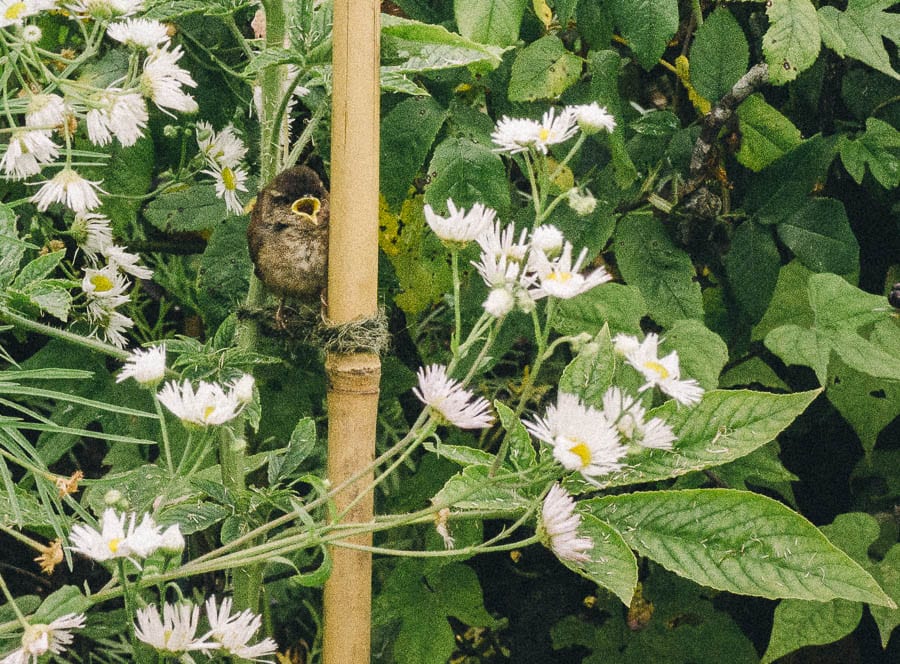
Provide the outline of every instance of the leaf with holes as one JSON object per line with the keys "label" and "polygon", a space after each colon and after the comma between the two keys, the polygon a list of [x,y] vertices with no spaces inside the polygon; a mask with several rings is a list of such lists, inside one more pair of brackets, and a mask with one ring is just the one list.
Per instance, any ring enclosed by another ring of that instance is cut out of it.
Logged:
{"label": "leaf with holes", "polygon": [[816,10],[811,0],[770,0],[767,10],[770,26],[763,38],[763,49],[769,68],[769,80],[774,84],[783,84],[793,80],[803,71],[807,69],[815,62],[821,47],[821,41]]}

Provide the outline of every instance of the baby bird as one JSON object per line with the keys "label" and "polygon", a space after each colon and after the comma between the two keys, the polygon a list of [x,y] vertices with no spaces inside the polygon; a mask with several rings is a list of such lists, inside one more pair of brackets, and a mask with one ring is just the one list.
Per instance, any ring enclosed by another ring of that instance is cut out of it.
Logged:
{"label": "baby bird", "polygon": [[280,173],[260,191],[247,230],[249,252],[255,267],[255,274],[272,292],[284,298],[294,298],[307,301],[318,299],[326,285],[327,271],[329,212],[329,193],[316,172],[307,166],[295,166]]}

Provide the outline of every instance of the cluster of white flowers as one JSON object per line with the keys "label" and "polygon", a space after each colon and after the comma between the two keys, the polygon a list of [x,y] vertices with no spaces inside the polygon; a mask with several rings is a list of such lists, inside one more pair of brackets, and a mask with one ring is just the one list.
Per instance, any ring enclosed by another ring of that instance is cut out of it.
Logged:
{"label": "cluster of white flowers", "polygon": [[558,113],[554,107],[544,113],[541,121],[503,116],[497,123],[491,137],[496,146],[495,151],[510,154],[522,153],[530,150],[547,154],[550,145],[562,143],[573,137],[579,129],[586,134],[594,134],[600,131],[612,132],[616,126],[615,118],[603,107],[594,102],[590,104],[566,106]]}
{"label": "cluster of white flowers", "polygon": [[466,389],[458,382],[448,377],[445,367],[435,364],[418,370],[418,387],[414,389],[415,395],[445,421],[458,427],[466,429],[475,429],[489,427],[493,422],[493,417],[490,413],[490,405],[483,397],[476,398],[473,393]]}
{"label": "cluster of white flowers", "polygon": [[206,615],[210,630],[202,636],[197,637],[200,615],[200,606],[190,603],[164,604],[161,615],[155,605],[138,610],[136,616],[135,637],[165,655],[180,656],[192,652],[201,652],[207,655],[223,654],[255,661],[269,661],[261,659],[275,653],[278,645],[269,637],[255,644],[249,645],[261,625],[261,617],[248,610],[232,614],[232,600],[226,597],[218,607],[214,596],[205,602]]}
{"label": "cluster of white flowers", "polygon": [[138,523],[136,513],[117,513],[113,508],[107,508],[102,515],[98,529],[84,524],[75,524],[70,534],[70,550],[80,553],[93,560],[100,562],[116,559],[128,559],[137,564],[139,559],[145,559],[159,550],[172,554],[180,553],[184,547],[184,539],[177,524],[170,526],[164,530],[156,523],[150,514],[144,514]]}
{"label": "cluster of white flowers", "polygon": [[623,355],[627,363],[643,375],[646,383],[638,389],[642,392],[657,386],[661,391],[675,399],[679,403],[686,405],[693,405],[701,400],[704,390],[695,379],[680,379],[680,368],[677,350],[660,359],[658,352],[659,338],[655,333],[649,333],[642,342],[632,335],[618,334],[614,339],[614,347],[617,353]]}
{"label": "cluster of white flowers", "polygon": [[217,195],[225,201],[228,211],[236,215],[242,214],[244,210],[237,193],[239,191],[246,192],[247,171],[241,167],[241,163],[248,149],[230,124],[219,132],[215,132],[209,123],[202,121],[196,124],[198,146],[208,168],[202,172],[210,175],[214,180]]}
{"label": "cluster of white flowers", "polygon": [[163,386],[157,396],[160,402],[164,405],[187,426],[213,426],[223,424],[235,418],[253,398],[253,377],[246,373],[242,378],[225,387],[218,384],[201,381],[195,391],[190,381],[186,380],[181,383],[170,382]]}
{"label": "cluster of white flowers", "polygon": [[84,628],[86,618],[83,614],[75,614],[71,613],[60,617],[47,624],[30,624],[22,635],[19,648],[13,651],[1,660],[0,664],[36,664],[41,656],[47,654],[60,655],[73,640],[71,630]]}

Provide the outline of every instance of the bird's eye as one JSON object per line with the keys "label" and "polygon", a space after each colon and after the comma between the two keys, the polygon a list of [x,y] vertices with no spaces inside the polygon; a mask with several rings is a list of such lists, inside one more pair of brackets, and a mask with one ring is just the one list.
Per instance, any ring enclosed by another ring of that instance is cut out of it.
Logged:
{"label": "bird's eye", "polygon": [[303,196],[292,203],[291,210],[299,216],[309,218],[314,224],[318,224],[318,220],[317,215],[321,206],[320,200],[313,196]]}

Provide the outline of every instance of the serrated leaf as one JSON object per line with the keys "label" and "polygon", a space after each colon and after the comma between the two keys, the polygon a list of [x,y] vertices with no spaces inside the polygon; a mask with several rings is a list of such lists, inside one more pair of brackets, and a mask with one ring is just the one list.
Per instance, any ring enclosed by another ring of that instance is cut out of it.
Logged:
{"label": "serrated leaf", "polygon": [[677,574],[709,587],[734,593],[773,598],[787,598],[824,601],[838,598],[891,606],[893,602],[866,571],[833,544],[805,518],[773,499],[749,492],[726,489],[699,489],[678,491],[653,491],[598,498],[581,502],[583,507],[618,530],[631,547]]}
{"label": "serrated leaf", "polygon": [[482,466],[491,466],[495,459],[494,455],[476,448],[464,445],[454,445],[446,444],[436,445],[432,443],[427,443],[423,446],[427,451],[432,452],[438,457],[447,459],[463,466],[479,465]]}
{"label": "serrated leaf", "polygon": [[854,140],[844,139],[840,144],[840,154],[842,162],[849,173],[857,183],[861,183],[867,166],[873,177],[886,189],[896,188],[900,183],[900,133],[893,126],[879,119],[869,117],[866,121],[866,132]]}
{"label": "serrated leaf", "polygon": [[526,0],[454,0],[454,15],[461,35],[476,42],[501,46],[507,46],[515,43],[518,39],[520,26],[526,5]]}
{"label": "serrated leaf", "polygon": [[488,481],[489,467],[485,465],[469,466],[449,479],[433,499],[433,504],[461,509],[484,509],[506,511],[516,511],[528,505],[529,501],[518,492],[519,483],[500,480]]}
{"label": "serrated leaf", "polygon": [[690,53],[690,81],[700,95],[714,102],[730,91],[739,78],[746,73],[749,63],[749,46],[740,25],[728,9],[720,6],[708,16],[696,32]]}
{"label": "serrated leaf", "polygon": [[286,447],[281,454],[273,455],[269,462],[268,469],[268,479],[270,485],[289,479],[292,475],[313,451],[316,443],[316,429],[314,421],[308,417],[304,417],[296,424]]}
{"label": "serrated leaf", "polygon": [[530,44],[518,53],[513,63],[508,91],[509,101],[533,101],[541,99],[555,99],[580,78],[583,60],[566,49],[562,41],[554,35],[547,35]]}
{"label": "serrated leaf", "polygon": [[186,15],[205,12],[209,5],[208,0],[158,0],[151,3],[142,17],[162,21],[169,21]]}
{"label": "serrated leaf", "polygon": [[724,258],[726,272],[733,296],[752,320],[759,320],[766,311],[776,286],[781,259],[777,246],[770,230],[752,221],[748,220],[740,225],[734,233],[729,251]]}
{"label": "serrated leaf", "polygon": [[640,320],[648,311],[647,305],[638,287],[614,283],[608,283],[567,300],[561,300],[558,304],[553,321],[553,327],[562,334],[577,334],[583,332],[594,334],[599,333],[607,324],[612,331],[636,334],[641,331]]}
{"label": "serrated leaf", "polygon": [[521,420],[515,414],[513,410],[498,400],[494,400],[494,405],[502,426],[506,432],[505,439],[508,449],[508,460],[516,470],[524,470],[534,465],[536,461],[536,453],[530,437]]}
{"label": "serrated leaf", "polygon": [[561,561],[569,568],[614,593],[626,606],[630,605],[638,579],[637,561],[629,546],[617,531],[591,514],[584,511],[581,515],[581,522],[578,528],[578,536],[590,538],[594,546],[584,553],[591,557],[589,561],[583,562]]}
{"label": "serrated leaf", "polygon": [[778,280],[769,306],[761,321],[753,328],[751,339],[755,341],[763,339],[767,333],[783,324],[794,323],[805,326],[811,325],[814,317],[809,301],[808,288],[808,280],[813,273],[795,259],[781,268],[778,274]]}
{"label": "serrated leaf", "polygon": [[43,279],[53,272],[65,255],[65,250],[61,250],[54,252],[45,254],[39,256],[25,265],[21,270],[12,283],[12,287],[21,290],[37,281]]}
{"label": "serrated leaf", "polygon": [[850,225],[842,202],[832,198],[814,198],[806,201],[805,205],[777,227],[779,238],[797,257],[801,262],[815,272],[831,272],[839,274],[848,274],[856,272],[859,268],[859,245]]}
{"label": "serrated leaf", "polygon": [[700,403],[690,408],[679,408],[671,402],[650,412],[649,416],[661,417],[671,426],[677,438],[672,450],[644,450],[640,456],[629,457],[629,466],[621,471],[599,478],[598,487],[605,488],[657,481],[724,464],[747,455],[772,440],[799,416],[820,392],[816,390],[784,395],[744,390],[713,390],[705,393]]}
{"label": "serrated leaf", "polygon": [[92,605],[77,586],[67,585],[55,591],[44,599],[32,618],[32,624],[49,623],[56,619],[72,613],[76,614],[84,612]]}
{"label": "serrated leaf", "polygon": [[403,100],[384,117],[381,123],[380,160],[381,191],[391,208],[396,208],[407,196],[416,175],[422,167],[435,139],[449,113],[430,97]]}
{"label": "serrated leaf", "polygon": [[673,245],[660,221],[649,213],[634,213],[621,218],[617,228],[615,238],[615,249],[619,268],[626,282],[639,288],[655,321],[665,327],[671,326],[676,320],[688,318],[702,319],[703,311],[700,284],[693,280],[696,275],[691,259],[684,251]]}
{"label": "serrated leaf", "polygon": [[499,66],[504,48],[479,42],[449,31],[441,25],[433,25],[394,16],[382,15],[381,22],[382,70],[404,73],[417,73],[449,69],[466,66],[476,66],[485,72]]}
{"label": "serrated leaf", "polygon": [[189,501],[166,508],[160,512],[159,518],[162,523],[178,523],[182,534],[187,535],[205,530],[233,514],[233,507],[222,505],[206,501]]}
{"label": "serrated leaf", "polygon": [[608,327],[604,327],[590,344],[586,344],[574,359],[565,367],[558,386],[559,391],[576,395],[587,405],[599,409],[603,407],[602,399],[604,394],[612,384],[616,366],[616,359]]}
{"label": "serrated leaf", "polygon": [[667,330],[660,346],[660,354],[664,355],[673,350],[677,351],[682,376],[696,379],[704,389],[711,390],[718,386],[719,376],[728,359],[728,347],[719,335],[707,328],[702,322],[691,319],[684,319],[678,321]]}
{"label": "serrated leaf", "polygon": [[[592,74],[590,88],[592,98],[607,107],[610,113],[619,119],[623,115],[623,104],[619,91],[619,79],[624,59],[616,52],[608,49],[590,53],[588,61],[589,69]],[[638,178],[637,170],[625,146],[623,126],[618,126],[609,138],[612,161],[613,178],[617,187],[625,189]]]}
{"label": "serrated leaf", "polygon": [[678,0],[615,0],[609,3],[611,13],[639,63],[646,71],[652,69],[662,55],[669,41],[674,35],[678,27]]}
{"label": "serrated leaf", "polygon": [[201,308],[204,320],[208,327],[218,327],[222,321],[238,308],[246,295],[253,266],[248,252],[246,234],[248,218],[245,214],[241,216],[229,216],[215,226],[200,258],[197,279],[197,301]]}
{"label": "serrated leaf", "polygon": [[189,186],[184,189],[166,192],[151,201],[145,209],[144,214],[153,225],[163,231],[194,231],[211,229],[228,216],[225,202],[216,196],[214,184],[206,183]]}
{"label": "serrated leaf", "polygon": [[829,602],[822,602],[798,600],[783,600],[775,609],[771,637],[766,651],[761,660],[761,664],[768,664],[785,655],[805,646],[827,644],[839,640],[853,631],[862,617],[862,603],[837,599]]}
{"label": "serrated leaf", "polygon": [[892,68],[890,56],[884,46],[884,38],[896,43],[900,42],[900,16],[893,12],[884,11],[896,6],[896,0],[849,0],[845,12],[830,6],[821,7],[818,12],[822,38],[826,45],[840,55],[857,59],[895,79],[900,79],[900,75]]}
{"label": "serrated leaf", "polygon": [[441,142],[436,148],[428,169],[432,179],[425,193],[425,202],[437,209],[445,208],[447,199],[452,199],[457,206],[467,208],[477,202],[494,209],[502,216],[510,208],[510,196],[505,167],[502,160],[489,146],[464,137],[450,137]]}
{"label": "serrated leaf", "polygon": [[769,67],[769,79],[772,84],[780,85],[793,80],[814,63],[821,47],[821,40],[815,6],[810,0],[772,0],[766,5],[770,26],[763,38],[763,51]]}
{"label": "serrated leaf", "polygon": [[21,292],[42,312],[51,315],[63,322],[67,321],[72,299],[68,282],[63,282],[59,280],[44,280],[29,285]]}
{"label": "serrated leaf", "polygon": [[786,116],[765,101],[762,95],[757,93],[750,96],[739,105],[736,111],[740,123],[741,137],[741,145],[736,155],[739,162],[754,171],[759,171],[794,148],[802,142],[801,132]]}
{"label": "serrated leaf", "polygon": [[8,285],[18,271],[20,263],[28,245],[19,239],[16,221],[16,215],[12,208],[0,203],[0,286]]}

